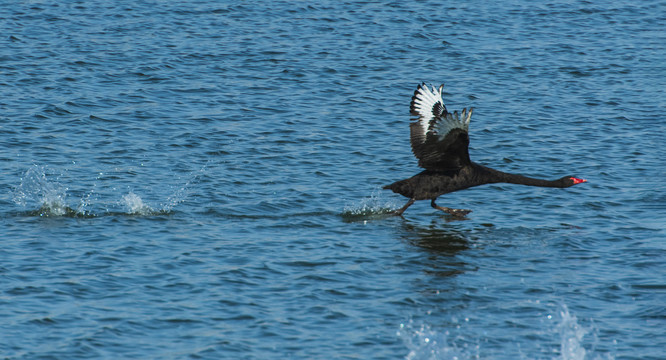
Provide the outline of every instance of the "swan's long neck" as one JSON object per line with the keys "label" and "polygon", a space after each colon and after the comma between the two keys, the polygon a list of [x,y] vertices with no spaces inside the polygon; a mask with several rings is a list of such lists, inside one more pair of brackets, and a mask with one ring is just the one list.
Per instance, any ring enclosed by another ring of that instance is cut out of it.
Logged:
{"label": "swan's long neck", "polygon": [[549,180],[532,178],[517,174],[507,173],[476,164],[480,167],[480,171],[489,179],[488,183],[507,183],[531,186],[544,187],[565,187],[560,180]]}

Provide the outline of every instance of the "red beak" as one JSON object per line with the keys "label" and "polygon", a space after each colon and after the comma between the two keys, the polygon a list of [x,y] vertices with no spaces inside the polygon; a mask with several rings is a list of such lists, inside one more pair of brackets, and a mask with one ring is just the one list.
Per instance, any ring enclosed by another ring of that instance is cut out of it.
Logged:
{"label": "red beak", "polygon": [[573,184],[575,185],[581,183],[587,182],[587,180],[585,179],[581,179],[572,177],[571,179],[573,180]]}

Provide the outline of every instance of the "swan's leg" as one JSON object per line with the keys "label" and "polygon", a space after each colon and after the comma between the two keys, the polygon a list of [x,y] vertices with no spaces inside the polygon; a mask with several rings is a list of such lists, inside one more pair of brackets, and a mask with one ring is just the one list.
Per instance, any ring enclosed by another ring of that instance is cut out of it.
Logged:
{"label": "swan's leg", "polygon": [[415,199],[410,199],[403,207],[393,212],[394,215],[401,216],[404,211],[415,202]]}
{"label": "swan's leg", "polygon": [[443,211],[451,215],[453,215],[459,217],[463,217],[471,212],[473,210],[463,209],[453,209],[451,208],[438,206],[435,202],[436,199],[432,199],[431,202],[431,206],[436,209]]}

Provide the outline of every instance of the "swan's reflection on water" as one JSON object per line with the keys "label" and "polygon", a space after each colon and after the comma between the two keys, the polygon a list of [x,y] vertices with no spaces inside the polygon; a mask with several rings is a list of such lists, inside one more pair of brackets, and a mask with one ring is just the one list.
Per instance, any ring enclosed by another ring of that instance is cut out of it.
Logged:
{"label": "swan's reflection on water", "polygon": [[469,245],[468,240],[462,231],[451,228],[442,227],[441,224],[434,223],[428,226],[417,225],[405,222],[402,227],[403,231],[402,238],[414,246],[422,248],[434,253],[452,256],[460,251],[469,249]]}
{"label": "swan's reflection on water", "polygon": [[434,222],[429,225],[414,224],[409,222],[405,222],[402,224],[400,237],[410,245],[423,250],[425,256],[420,256],[419,260],[421,263],[422,271],[426,274],[437,277],[449,277],[456,276],[476,268],[463,260],[460,254],[470,249],[470,243],[466,234],[459,230],[443,225],[439,222]]}

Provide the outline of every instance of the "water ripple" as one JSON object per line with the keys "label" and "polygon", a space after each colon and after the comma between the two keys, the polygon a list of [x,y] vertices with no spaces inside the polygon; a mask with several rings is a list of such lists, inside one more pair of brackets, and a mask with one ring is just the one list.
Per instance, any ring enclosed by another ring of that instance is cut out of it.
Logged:
{"label": "water ripple", "polygon": [[[195,2],[115,3],[96,1],[77,3],[19,2],[0,8],[4,38],[0,59],[0,214],[2,225],[0,311],[1,353],[8,358],[272,358],[478,358],[595,359],[663,357],[664,225],[666,221],[663,136],[664,40],[660,2],[594,4],[583,2],[419,2],[223,3],[204,0]],[[409,145],[407,105],[416,83],[446,83],[444,97],[450,110],[475,106],[469,155],[477,162],[507,171],[552,179],[572,173],[590,181],[572,189],[540,189],[497,184],[445,195],[439,203],[474,209],[466,221],[453,220],[418,201],[401,218],[390,214],[407,200],[379,188],[419,171]]]}

